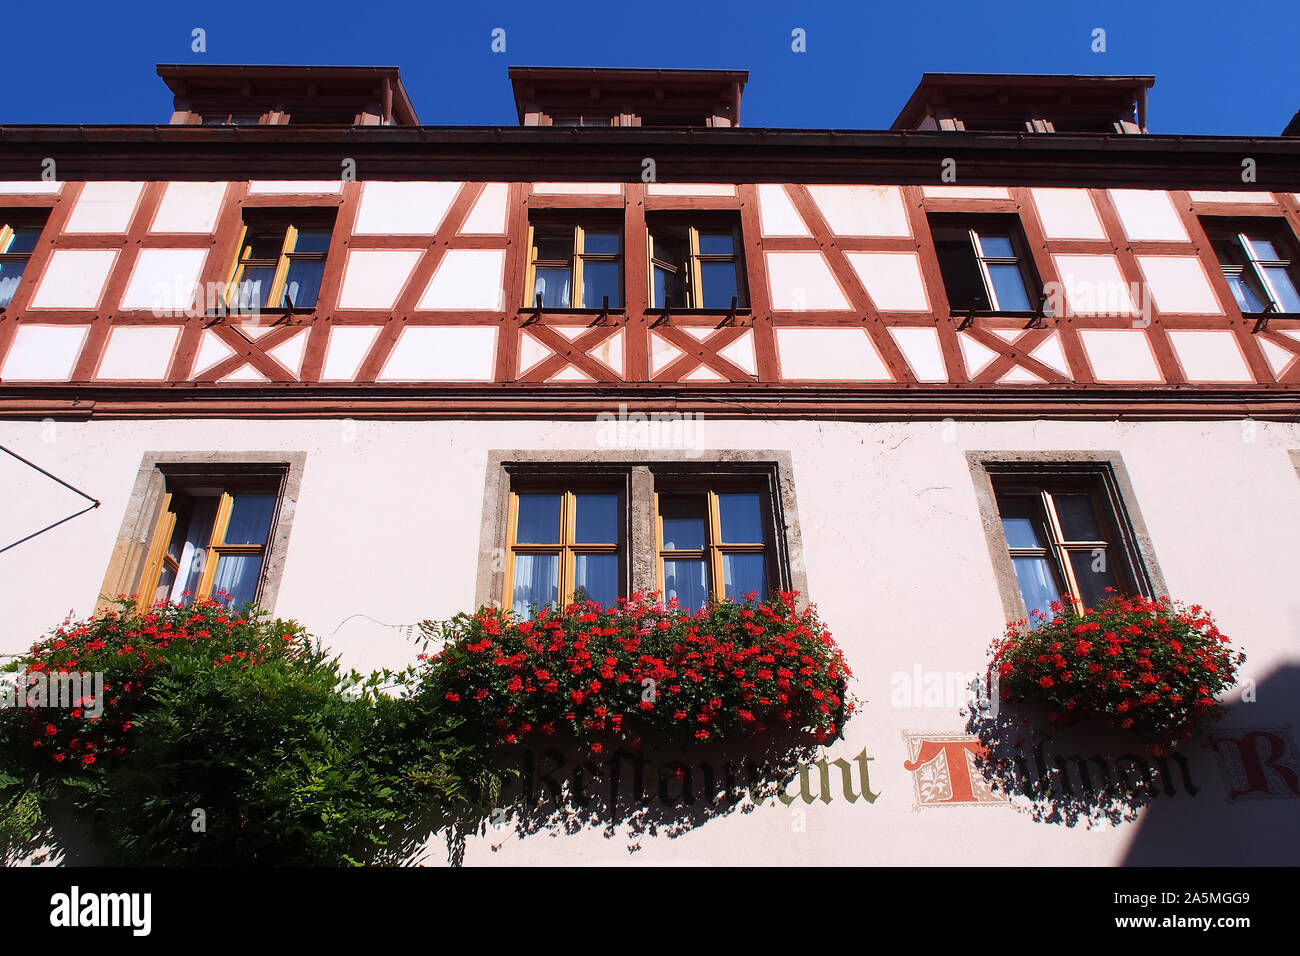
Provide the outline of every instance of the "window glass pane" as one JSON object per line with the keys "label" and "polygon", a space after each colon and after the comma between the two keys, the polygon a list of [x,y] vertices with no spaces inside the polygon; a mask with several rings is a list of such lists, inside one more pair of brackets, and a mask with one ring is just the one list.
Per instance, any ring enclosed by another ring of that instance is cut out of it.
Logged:
{"label": "window glass pane", "polygon": [[1246,236],[1257,259],[1268,261],[1277,261],[1285,258],[1271,240],[1254,236]]}
{"label": "window glass pane", "polygon": [[1009,236],[980,233],[979,236],[982,253],[985,258],[1017,258],[1013,242]]}
{"label": "window glass pane", "polygon": [[572,259],[574,237],[573,230],[568,228],[560,229],[543,229],[539,228],[534,231],[537,261],[563,261]]}
{"label": "window glass pane", "polygon": [[533,292],[528,305],[533,306],[539,294],[544,308],[570,308],[571,269],[567,267],[537,267]]}
{"label": "window glass pane", "polygon": [[1221,265],[1243,265],[1246,260],[1239,243],[1236,239],[1222,238],[1216,238],[1211,242]]}
{"label": "window glass pane", "polygon": [[619,539],[619,497],[615,494],[576,494],[575,541],[579,543],[616,543]]}
{"label": "window glass pane", "polygon": [[1256,291],[1254,282],[1241,272],[1225,272],[1225,277],[1233,293],[1235,299],[1242,313],[1255,313],[1262,312],[1264,308],[1263,297]]}
{"label": "window glass pane", "polygon": [[657,229],[650,232],[653,250],[653,258],[668,265],[682,266],[686,259],[687,243],[685,233],[677,230]]}
{"label": "window glass pane", "polygon": [[764,554],[740,553],[723,555],[723,569],[726,599],[741,599],[753,592],[757,592],[759,601],[767,598],[765,571]]}
{"label": "window glass pane", "polygon": [[663,498],[660,503],[663,529],[663,550],[703,550],[706,544],[706,506],[703,499]]}
{"label": "window glass pane", "polygon": [[1037,497],[1023,496],[1018,495],[998,498],[998,503],[1003,528],[1009,548],[1044,548],[1048,545],[1044,530],[1040,502]]}
{"label": "window glass pane", "polygon": [[732,543],[762,543],[764,539],[763,535],[760,497],[759,493],[724,493],[718,495],[722,541]]}
{"label": "window glass pane", "polygon": [[19,282],[24,271],[26,263],[25,261],[0,262],[0,306],[5,306],[9,304],[18,287]]}
{"label": "window glass pane", "polygon": [[286,278],[285,296],[296,307],[315,307],[325,267],[325,261],[317,259],[291,259]]}
{"label": "window glass pane", "polygon": [[557,494],[519,494],[518,499],[518,508],[516,534],[516,543],[529,544],[554,544],[560,541],[560,524],[561,496]]}
{"label": "window glass pane", "polygon": [[604,297],[608,297],[610,307],[621,306],[620,266],[618,262],[584,260],[582,269],[583,283],[583,308],[598,308],[602,306]]}
{"label": "window glass pane", "polygon": [[1054,615],[1049,605],[1054,601],[1060,601],[1061,592],[1056,580],[1056,576],[1047,558],[1041,557],[1014,557],[1012,561],[1019,589],[1028,611],[1040,610],[1050,618]]}
{"label": "window glass pane", "polygon": [[193,497],[193,506],[187,520],[182,516],[178,518],[177,528],[183,542],[178,558],[179,570],[169,599],[176,602],[193,600],[203,570],[218,502],[217,495],[206,495]]}
{"label": "window glass pane", "polygon": [[531,617],[531,605],[542,607],[556,602],[558,594],[558,572],[559,556],[555,554],[516,554],[515,558],[512,606],[515,614],[523,618]]}
{"label": "window glass pane", "polygon": [[1069,557],[1075,578],[1080,590],[1080,595],[1086,608],[1096,608],[1107,596],[1105,592],[1106,587],[1118,589],[1109,553],[1104,549],[1070,551]]}
{"label": "window glass pane", "polygon": [[732,232],[723,232],[709,233],[701,232],[699,236],[699,251],[701,255],[729,255],[734,254],[734,238]]}
{"label": "window glass pane", "polygon": [[35,248],[41,232],[40,228],[26,227],[15,227],[7,248],[0,251],[11,254],[30,254]]}
{"label": "window glass pane", "polygon": [[283,250],[285,235],[283,231],[250,230],[246,239],[246,250],[244,258],[254,260],[263,260],[278,259]]}
{"label": "window glass pane", "polygon": [[176,576],[176,571],[169,565],[164,563],[160,574],[158,586],[152,596],[151,603],[157,603],[167,600],[173,588]]}
{"label": "window glass pane", "polygon": [[706,604],[708,595],[705,562],[701,559],[682,560],[678,559],[664,559],[664,572],[665,600],[677,599],[681,608],[688,611],[695,611]]}
{"label": "window glass pane", "polygon": [[254,555],[223,555],[219,558],[213,585],[213,598],[228,604],[239,610],[245,603],[252,602],[256,596],[263,560],[261,553]]}
{"label": "window glass pane", "polygon": [[1023,277],[1017,265],[989,265],[988,269],[997,299],[998,311],[1029,311],[1032,307],[1025,289]]}
{"label": "window glass pane", "polygon": [[729,309],[732,297],[737,295],[738,289],[736,266],[735,262],[703,262],[700,264],[702,289],[700,307],[706,309]]}
{"label": "window glass pane", "polygon": [[950,307],[955,310],[963,310],[973,308],[980,310],[989,310],[991,306],[969,238],[944,240],[936,239],[935,246]]}
{"label": "window glass pane", "polygon": [[1060,493],[1051,495],[1065,541],[1098,541],[1104,538],[1092,505],[1091,496],[1085,493]]}
{"label": "window glass pane", "polygon": [[329,229],[303,229],[298,232],[293,251],[300,254],[307,253],[322,254],[328,252],[331,234]]}
{"label": "window glass pane", "polygon": [[617,255],[620,250],[620,234],[616,231],[587,231],[584,235],[584,243],[583,250],[585,254],[600,254]]}
{"label": "window glass pane", "polygon": [[275,510],[276,496],[271,494],[238,494],[233,497],[231,513],[224,540],[225,544],[252,544],[265,545],[268,537],[272,518]]}
{"label": "window glass pane", "polygon": [[575,602],[586,600],[596,601],[606,607],[611,606],[619,595],[619,557],[615,554],[576,554],[575,559]]}
{"label": "window glass pane", "polygon": [[1285,267],[1276,266],[1263,268],[1277,295],[1280,312],[1295,313],[1300,312],[1300,295],[1291,276]]}
{"label": "window glass pane", "polygon": [[249,312],[259,310],[269,304],[267,300],[273,283],[275,268],[270,266],[262,267],[245,267],[237,291],[236,302],[239,310]]}
{"label": "window glass pane", "polygon": [[681,274],[656,266],[654,270],[654,293],[652,306],[658,308],[685,308],[685,289]]}

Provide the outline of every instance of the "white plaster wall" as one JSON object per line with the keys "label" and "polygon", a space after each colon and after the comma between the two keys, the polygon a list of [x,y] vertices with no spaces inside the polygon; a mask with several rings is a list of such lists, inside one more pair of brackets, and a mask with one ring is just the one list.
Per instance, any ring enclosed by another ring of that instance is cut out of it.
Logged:
{"label": "white plaster wall", "polygon": [[168,183],[150,228],[153,233],[206,234],[214,232],[228,186],[227,182],[189,182],[182,181]]}
{"label": "white plaster wall", "polygon": [[126,233],[144,187],[143,182],[98,181],[85,183],[65,226],[63,231],[68,234],[111,233]]}
{"label": "white plaster wall", "polygon": [[[1263,687],[1257,702],[1234,707],[1231,726],[1258,728],[1297,723],[1295,699],[1267,693],[1268,678],[1283,666],[1300,667],[1300,593],[1294,586],[1295,533],[1300,524],[1300,480],[1287,451],[1300,448],[1300,425],[1271,423],[961,422],[766,422],[705,419],[698,431],[703,448],[787,450],[791,453],[810,593],[855,670],[856,694],[867,702],[829,754],[849,758],[866,749],[876,802],[793,804],[804,812],[802,833],[790,808],[774,803],[713,820],[678,837],[603,837],[600,827],[519,839],[509,830],[469,841],[469,864],[593,863],[962,864],[1102,865],[1123,862],[1134,840],[1162,839],[1171,860],[1202,846],[1218,861],[1281,860],[1297,846],[1295,800],[1227,801],[1214,754],[1204,747],[1189,750],[1200,794],[1157,800],[1138,823],[1087,827],[1040,823],[1010,806],[915,807],[902,732],[960,733],[964,722],[957,709],[892,707],[890,675],[919,667],[943,671],[979,670],[1005,621],[965,451],[1119,450],[1169,591],[1205,605],[1251,657],[1244,672]],[[103,501],[101,507],[0,556],[0,594],[7,611],[0,652],[18,652],[69,612],[90,612],[144,451],[292,449],[307,456],[276,613],[301,621],[343,653],[345,662],[367,668],[405,663],[416,651],[394,626],[449,616],[473,604],[486,457],[490,449],[597,450],[601,431],[592,422],[178,421],[0,422],[0,442]],[[69,492],[5,464],[7,531],[57,519],[77,507]],[[435,840],[429,861],[443,858]]]}
{"label": "white plaster wall", "polygon": [[1035,188],[1031,192],[1046,239],[1068,239],[1103,240],[1107,237],[1088,190],[1081,189]]}
{"label": "white plaster wall", "polygon": [[901,189],[895,186],[809,185],[807,190],[834,233],[840,236],[909,237],[911,233]]}
{"label": "white plaster wall", "polygon": [[487,183],[459,231],[459,235],[494,235],[505,234],[506,228],[509,183]]}
{"label": "white plaster wall", "polygon": [[1128,239],[1138,241],[1190,241],[1185,228],[1172,203],[1168,191],[1160,190],[1111,189],[1110,196]]}
{"label": "white plaster wall", "polygon": [[437,232],[447,211],[461,188],[461,182],[410,182],[370,181],[363,184],[362,195],[353,230],[354,235],[388,234],[411,235],[432,235]]}

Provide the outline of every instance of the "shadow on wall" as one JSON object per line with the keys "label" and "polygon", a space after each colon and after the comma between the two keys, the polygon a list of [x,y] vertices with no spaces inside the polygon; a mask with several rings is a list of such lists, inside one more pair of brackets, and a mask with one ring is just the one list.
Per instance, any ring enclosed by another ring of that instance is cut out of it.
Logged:
{"label": "shadow on wall", "polygon": [[1297,747],[1294,722],[1300,713],[1300,666],[1289,665],[1271,673],[1256,686],[1256,702],[1236,702],[1228,707],[1225,719],[1207,730],[1206,771],[1209,785],[1199,801],[1165,801],[1154,804],[1143,817],[1124,861],[1126,865],[1295,865],[1300,858],[1300,751]]}
{"label": "shadow on wall", "polygon": [[1171,753],[1155,754],[1126,735],[1104,728],[1068,727],[1045,739],[1032,733],[1026,713],[1004,706],[995,717],[975,712],[967,722],[967,732],[977,736],[986,753],[977,764],[994,791],[1009,796],[1013,807],[1041,823],[1067,826],[1130,825],[1133,829],[1125,865],[1293,865],[1300,856],[1300,760],[1292,724],[1300,697],[1300,667],[1290,665],[1272,673],[1255,688],[1255,702],[1237,700],[1225,705],[1223,719],[1207,725],[1199,737]]}
{"label": "shadow on wall", "polygon": [[33,839],[0,847],[0,866],[69,866],[74,867],[103,865],[106,861],[92,838],[91,824],[74,814],[70,801],[56,803],[46,808],[50,825]]}
{"label": "shadow on wall", "polygon": [[[607,839],[626,838],[628,853],[639,851],[642,836],[675,838],[719,816],[751,812],[755,806],[783,792],[786,785],[800,774],[800,763],[811,760],[818,749],[797,741],[774,741],[760,751],[753,741],[738,740],[732,745],[692,747],[689,752],[677,747],[644,746],[611,748],[604,754],[591,754],[567,741],[521,749],[509,756],[519,775],[502,794],[501,804],[476,831],[495,851],[509,839],[522,839],[540,832],[573,834],[586,829],[599,829]],[[463,862],[466,833],[449,834],[448,847],[453,866]],[[855,773],[854,765],[842,760],[846,767],[826,769],[844,774],[846,781]]]}

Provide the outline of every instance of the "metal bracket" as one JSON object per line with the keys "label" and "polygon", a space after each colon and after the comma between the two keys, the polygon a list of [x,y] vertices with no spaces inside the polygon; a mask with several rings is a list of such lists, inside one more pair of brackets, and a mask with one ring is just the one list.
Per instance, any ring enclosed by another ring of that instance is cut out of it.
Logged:
{"label": "metal bracket", "polygon": [[1260,332],[1269,330],[1269,319],[1271,315],[1277,312],[1276,303],[1271,302],[1260,315],[1252,329],[1252,334],[1256,334]]}
{"label": "metal bracket", "polygon": [[1033,315],[1024,327],[1025,330],[1036,329],[1043,329],[1047,327],[1043,320],[1046,313],[1046,309],[1048,298],[1048,293],[1044,290],[1041,295],[1039,304]]}
{"label": "metal bracket", "polygon": [[43,475],[70,490],[81,497],[91,502],[89,506],[77,512],[36,531],[10,544],[0,548],[0,554],[8,550],[89,511],[100,507],[101,502],[19,455],[6,447],[0,445],[0,450]]}
{"label": "metal bracket", "polygon": [[540,322],[542,310],[542,293],[537,293],[535,297],[535,302],[534,309],[520,326],[523,327]]}
{"label": "metal bracket", "polygon": [[731,299],[730,308],[727,314],[715,328],[718,329],[734,325],[736,318],[736,312],[738,305],[738,295],[733,295]]}
{"label": "metal bracket", "polygon": [[586,327],[591,328],[605,325],[605,321],[608,316],[609,310],[609,298],[606,294],[603,298],[602,312]]}

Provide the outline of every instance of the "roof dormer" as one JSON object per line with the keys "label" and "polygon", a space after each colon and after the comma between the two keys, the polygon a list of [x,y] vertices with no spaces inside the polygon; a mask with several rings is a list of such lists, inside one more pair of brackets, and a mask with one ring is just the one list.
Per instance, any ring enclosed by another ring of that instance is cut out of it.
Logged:
{"label": "roof dormer", "polygon": [[397,67],[265,66],[158,64],[157,72],[175,96],[171,125],[418,125],[419,121],[404,88]]}
{"label": "roof dormer", "polygon": [[932,130],[1061,133],[1146,133],[1147,91],[1155,84],[1152,76],[1094,76],[1022,74],[926,74],[891,127],[896,130]]}
{"label": "roof dormer", "polygon": [[748,71],[513,67],[509,69],[519,121],[524,126],[738,127],[741,95],[748,78]]}

